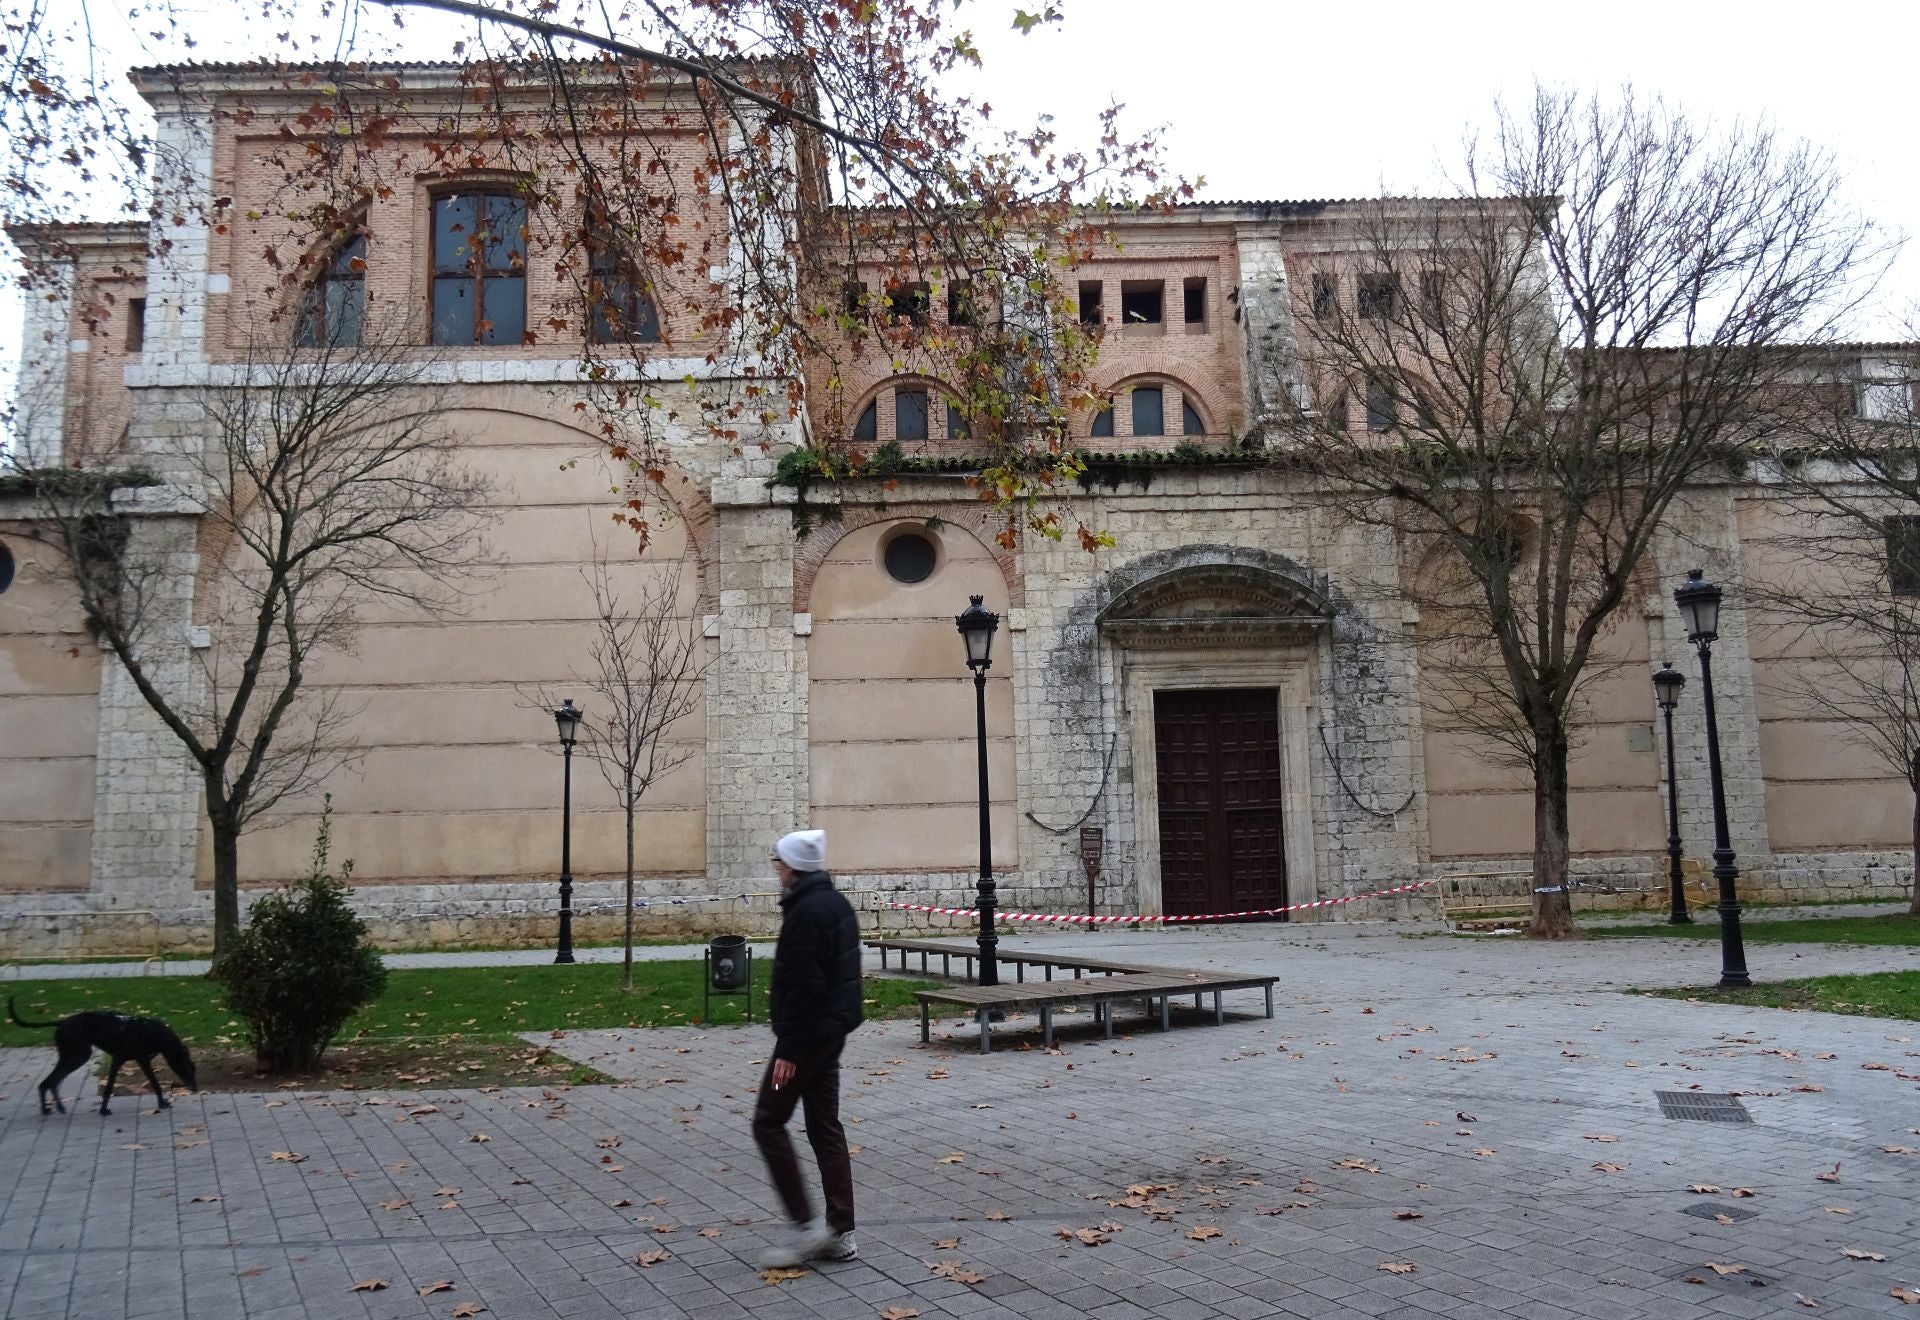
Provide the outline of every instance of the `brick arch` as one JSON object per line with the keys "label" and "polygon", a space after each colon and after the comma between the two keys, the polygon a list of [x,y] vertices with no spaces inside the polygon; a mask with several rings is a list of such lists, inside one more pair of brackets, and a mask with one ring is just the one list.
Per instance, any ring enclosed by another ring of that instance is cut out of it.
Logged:
{"label": "brick arch", "polygon": [[[696,613],[704,614],[718,613],[718,576],[712,562],[716,516],[709,494],[678,467],[662,466],[663,480],[649,483],[657,490],[684,524],[696,583]],[[211,526],[203,520],[196,530],[197,568],[192,599],[195,606],[209,598],[232,547],[232,529]],[[602,443],[602,437],[565,421],[505,409],[484,407],[443,410],[448,411],[504,413],[524,420],[574,431],[596,444]],[[232,521],[237,524],[246,514],[245,506],[233,512]]]}
{"label": "brick arch", "polygon": [[[1100,397],[1117,400],[1122,392],[1142,385],[1172,385],[1180,391],[1182,398],[1195,406],[1210,434],[1220,434],[1224,429],[1224,409],[1211,395],[1212,391],[1201,389],[1182,377],[1163,370],[1148,369],[1131,373],[1091,391]],[[1076,435],[1080,422],[1090,426],[1094,413],[1089,411],[1075,423]],[[1165,438],[1178,438],[1181,432],[1170,430]]]}
{"label": "brick arch", "polygon": [[905,521],[937,521],[944,527],[956,527],[967,532],[986,549],[999,567],[1007,587],[1010,608],[1024,605],[1024,584],[1015,549],[1007,549],[997,538],[1008,524],[981,504],[953,505],[917,502],[857,508],[842,506],[842,519],[831,525],[837,534],[829,538],[818,530],[803,539],[796,548],[793,563],[793,612],[809,613],[811,595],[819,569],[838,542],[852,532],[876,524]]}

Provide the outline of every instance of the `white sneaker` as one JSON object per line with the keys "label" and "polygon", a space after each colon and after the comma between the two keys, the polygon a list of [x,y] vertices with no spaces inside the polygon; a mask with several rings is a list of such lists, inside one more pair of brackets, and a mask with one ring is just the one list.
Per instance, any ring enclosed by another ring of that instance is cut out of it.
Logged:
{"label": "white sneaker", "polygon": [[780,1240],[761,1257],[761,1268],[767,1269],[796,1267],[810,1260],[819,1258],[819,1253],[831,1242],[837,1240],[839,1236],[819,1222],[810,1220],[805,1223],[789,1225],[784,1231]]}
{"label": "white sneaker", "polygon": [[831,1233],[822,1245],[813,1252],[809,1259],[836,1262],[846,1262],[858,1259],[858,1251],[854,1233],[850,1231],[844,1233]]}

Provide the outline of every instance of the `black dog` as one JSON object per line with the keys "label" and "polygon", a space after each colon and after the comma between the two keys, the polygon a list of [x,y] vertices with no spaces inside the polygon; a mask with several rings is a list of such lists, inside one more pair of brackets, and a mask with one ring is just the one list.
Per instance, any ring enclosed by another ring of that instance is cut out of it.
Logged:
{"label": "black dog", "polygon": [[54,1023],[30,1022],[19,1018],[10,995],[7,1004],[9,1019],[25,1029],[52,1029],[59,1056],[55,1069],[38,1085],[42,1115],[50,1114],[54,1107],[66,1112],[57,1090],[64,1079],[87,1063],[96,1046],[109,1056],[109,1066],[102,1089],[101,1115],[110,1115],[109,1105],[120,1067],[129,1059],[137,1062],[156,1092],[158,1108],[170,1108],[170,1102],[152,1067],[152,1057],[159,1054],[189,1090],[197,1090],[196,1068],[185,1045],[171,1028],[157,1019],[103,1011],[79,1012]]}

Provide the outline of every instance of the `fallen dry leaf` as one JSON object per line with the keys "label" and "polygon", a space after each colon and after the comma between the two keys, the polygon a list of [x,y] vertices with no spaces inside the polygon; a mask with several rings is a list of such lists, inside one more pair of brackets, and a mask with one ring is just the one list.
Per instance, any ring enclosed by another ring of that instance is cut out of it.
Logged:
{"label": "fallen dry leaf", "polygon": [[958,1152],[954,1152],[938,1159],[936,1163],[944,1165],[950,1165],[962,1163],[965,1158],[964,1154]]}
{"label": "fallen dry leaf", "polygon": [[930,1269],[937,1276],[951,1279],[971,1286],[984,1282],[985,1276],[966,1268],[959,1260],[944,1259],[927,1263]]}
{"label": "fallen dry leaf", "polygon": [[648,1268],[652,1265],[669,1259],[669,1253],[662,1249],[640,1251],[633,1258],[633,1263],[643,1268]]}
{"label": "fallen dry leaf", "polygon": [[470,1317],[474,1317],[488,1309],[476,1302],[462,1302],[452,1311],[452,1316],[459,1320],[465,1320]]}
{"label": "fallen dry leaf", "polygon": [[938,1067],[928,1071],[927,1078],[930,1080],[943,1080],[949,1078],[949,1073],[947,1069],[943,1067]]}
{"label": "fallen dry leaf", "polygon": [[381,1279],[370,1278],[356,1282],[351,1286],[350,1291],[366,1291],[370,1292],[384,1290],[389,1286],[388,1281]]}
{"label": "fallen dry leaf", "polygon": [[879,1320],[916,1320],[921,1314],[917,1309],[903,1306],[888,1307],[879,1313]]}
{"label": "fallen dry leaf", "polygon": [[1377,1270],[1399,1275],[1412,1274],[1417,1268],[1414,1263],[1396,1262],[1386,1262],[1377,1266]]}
{"label": "fallen dry leaf", "polygon": [[1912,1154],[1916,1153],[1915,1147],[1904,1146],[1888,1145],[1880,1147],[1884,1153],[1897,1154]]}
{"label": "fallen dry leaf", "polygon": [[1394,1212],[1395,1220],[1416,1220],[1424,1217],[1422,1213],[1414,1210],[1402,1210]]}
{"label": "fallen dry leaf", "polygon": [[1820,1305],[1817,1300],[1803,1294],[1796,1293],[1795,1298],[1798,1304],[1803,1307],[1811,1309],[1816,1308]]}
{"label": "fallen dry leaf", "polygon": [[1714,1221],[1723,1226],[1733,1226],[1736,1222],[1733,1218],[1723,1213],[1716,1213],[1713,1217]]}
{"label": "fallen dry leaf", "polygon": [[1628,1166],[1614,1162],[1600,1161],[1593,1164],[1592,1168],[1604,1174],[1610,1174],[1622,1171]]}
{"label": "fallen dry leaf", "polygon": [[1619,1141],[1619,1136],[1611,1134],[1585,1134],[1584,1139],[1589,1141],[1605,1143],[1611,1143]]}
{"label": "fallen dry leaf", "polygon": [[1889,1295],[1907,1305],[1913,1305],[1920,1304],[1920,1292],[1910,1288],[1897,1286],[1889,1290]]}
{"label": "fallen dry leaf", "polygon": [[1695,1183],[1688,1186],[1689,1191],[1696,1194],[1719,1194],[1720,1188],[1716,1185]]}
{"label": "fallen dry leaf", "polygon": [[1752,1198],[1758,1195],[1752,1189],[1743,1187],[1734,1187],[1729,1194],[1736,1199]]}
{"label": "fallen dry leaf", "polygon": [[956,1249],[959,1245],[961,1239],[957,1238],[946,1238],[934,1240],[932,1244],[939,1250],[951,1250]]}
{"label": "fallen dry leaf", "polygon": [[307,1157],[303,1154],[290,1151],[273,1151],[271,1155],[271,1160],[277,1162],[286,1162],[295,1163],[304,1162]]}
{"label": "fallen dry leaf", "polygon": [[711,1227],[699,1229],[698,1235],[709,1239],[717,1238],[722,1235],[719,1230]]}
{"label": "fallen dry leaf", "polygon": [[768,1268],[761,1271],[761,1276],[766,1283],[773,1285],[803,1277],[809,1272],[803,1268]]}
{"label": "fallen dry leaf", "polygon": [[417,1289],[418,1295],[425,1296],[444,1291],[453,1290],[456,1286],[452,1281],[440,1280],[421,1286]]}
{"label": "fallen dry leaf", "polygon": [[1706,1262],[1706,1267],[1714,1271],[1717,1275],[1725,1276],[1743,1273],[1747,1267],[1741,1264],[1722,1264],[1711,1262]]}
{"label": "fallen dry leaf", "polygon": [[1475,1148],[1472,1152],[1473,1155],[1481,1157],[1488,1157],[1498,1153],[1494,1148]]}
{"label": "fallen dry leaf", "polygon": [[201,1195],[190,1198],[190,1204],[205,1203],[216,1203],[222,1200],[221,1195]]}
{"label": "fallen dry leaf", "polygon": [[423,1116],[441,1112],[438,1106],[433,1104],[423,1104],[409,1108],[406,1112],[411,1116]]}
{"label": "fallen dry leaf", "polygon": [[467,1139],[469,1143],[485,1143],[491,1140],[490,1136],[484,1133],[473,1133]]}
{"label": "fallen dry leaf", "polygon": [[1887,1260],[1886,1255],[1855,1248],[1843,1248],[1842,1253],[1846,1258],[1856,1260],[1883,1262]]}
{"label": "fallen dry leaf", "polygon": [[1206,1241],[1222,1236],[1222,1230],[1212,1226],[1198,1226],[1188,1231],[1186,1237],[1191,1240]]}
{"label": "fallen dry leaf", "polygon": [[985,1214],[984,1218],[989,1221],[1000,1222],[1009,1220],[1012,1217],[1003,1211],[995,1210]]}
{"label": "fallen dry leaf", "polygon": [[380,1208],[388,1211],[403,1209],[411,1203],[405,1199],[394,1198],[380,1203]]}
{"label": "fallen dry leaf", "polygon": [[1818,1180],[1833,1183],[1840,1182],[1839,1170],[1841,1164],[1837,1162],[1831,1170],[1819,1172],[1815,1176]]}

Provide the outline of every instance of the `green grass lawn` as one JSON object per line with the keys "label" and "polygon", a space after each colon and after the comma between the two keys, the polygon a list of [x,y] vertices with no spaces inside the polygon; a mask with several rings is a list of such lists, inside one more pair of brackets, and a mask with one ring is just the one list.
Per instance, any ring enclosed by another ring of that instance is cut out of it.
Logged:
{"label": "green grass lawn", "polygon": [[[1823,943],[1861,945],[1920,945],[1920,917],[1902,913],[1877,916],[1823,917],[1749,921],[1741,923],[1745,941],[1757,943]],[[1614,926],[1594,925],[1584,928],[1589,935],[1603,938],[1664,936],[1685,939],[1718,940],[1721,931],[1717,919],[1709,915],[1686,926],[1657,923]]]}
{"label": "green grass lawn", "polygon": [[[702,960],[637,962],[633,995],[621,992],[619,964],[593,964],[394,970],[383,998],[348,1021],[340,1041],[430,1037],[499,1038],[526,1031],[694,1024],[701,1020]],[[245,1034],[225,1006],[221,987],[201,977],[143,977],[139,978],[26,980],[4,983],[23,1017],[44,1022],[87,1008],[106,1008],[165,1019],[190,1044],[243,1043]],[[933,983],[869,977],[865,993],[868,1016],[896,1015],[913,1006],[912,992]],[[742,997],[713,997],[711,1021],[718,1026],[742,1021]],[[8,1023],[0,1024],[0,1045],[45,1045],[46,1031],[27,1031]],[[772,961],[755,959],[755,1018],[765,1018],[764,990]]]}
{"label": "green grass lawn", "polygon": [[1916,1020],[1920,1020],[1920,972],[1890,972],[1869,974],[1840,975],[1761,984],[1743,990],[1695,989],[1658,990],[1647,993],[1670,998]]}

